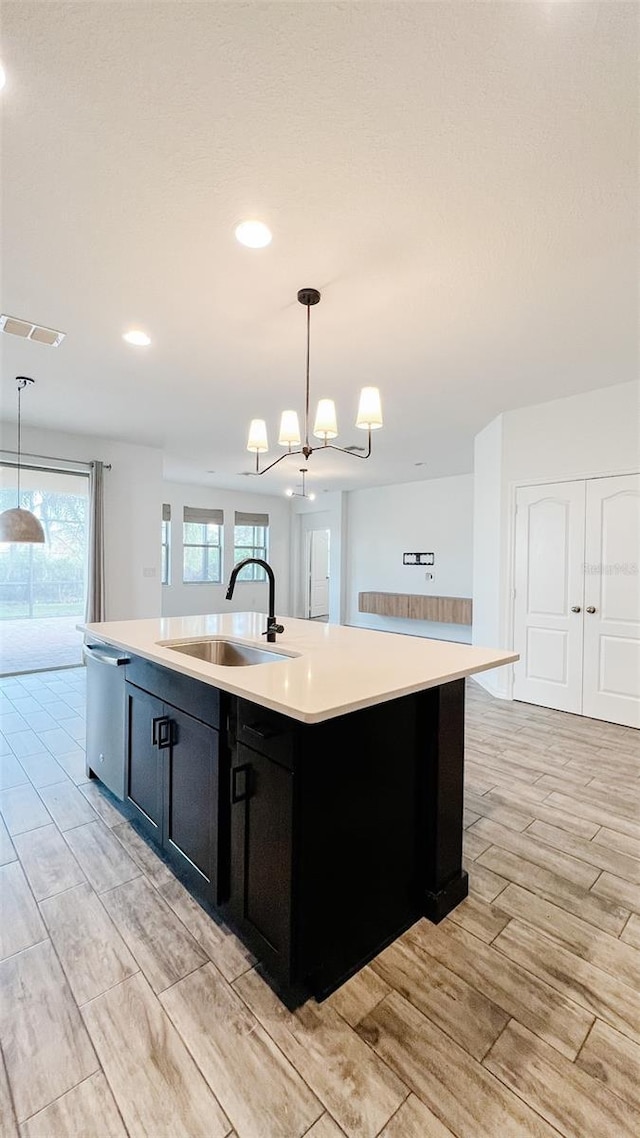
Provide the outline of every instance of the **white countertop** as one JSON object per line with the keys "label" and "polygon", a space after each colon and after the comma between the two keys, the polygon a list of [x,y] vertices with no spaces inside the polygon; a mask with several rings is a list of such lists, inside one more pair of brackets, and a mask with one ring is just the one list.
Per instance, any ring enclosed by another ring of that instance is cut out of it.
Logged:
{"label": "white countertop", "polygon": [[[90,639],[100,640],[158,664],[310,724],[516,661],[519,657],[512,652],[467,646],[462,644],[283,617],[284,633],[277,636],[277,644],[268,645],[262,633],[266,626],[265,613],[230,613],[88,624],[80,626]],[[161,645],[160,641],[200,640],[209,637],[229,638],[253,646],[291,654],[290,660],[252,666],[227,667],[204,662]]]}

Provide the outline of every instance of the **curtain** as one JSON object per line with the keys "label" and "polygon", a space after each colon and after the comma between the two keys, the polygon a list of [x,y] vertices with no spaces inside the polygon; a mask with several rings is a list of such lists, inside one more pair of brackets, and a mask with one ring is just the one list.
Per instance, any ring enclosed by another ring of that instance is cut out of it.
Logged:
{"label": "curtain", "polygon": [[87,595],[85,618],[87,622],[97,622],[105,620],[105,567],[104,544],[104,464],[100,461],[92,461],[90,465],[89,532],[88,559]]}
{"label": "curtain", "polygon": [[222,509],[202,508],[184,506],[183,511],[183,519],[185,523],[208,524],[222,525],[224,521],[224,514]]}
{"label": "curtain", "polygon": [[245,525],[250,526],[258,526],[269,527],[269,515],[255,512],[247,512],[235,511],[235,526]]}

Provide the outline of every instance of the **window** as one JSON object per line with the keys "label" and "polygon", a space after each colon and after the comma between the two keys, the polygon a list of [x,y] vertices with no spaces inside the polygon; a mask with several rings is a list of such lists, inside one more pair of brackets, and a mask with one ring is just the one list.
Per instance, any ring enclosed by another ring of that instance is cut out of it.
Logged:
{"label": "window", "polygon": [[[268,544],[269,518],[268,514],[246,513],[236,511],[235,516],[234,539],[234,565],[248,557],[258,557],[266,560],[268,555]],[[266,574],[263,568],[257,565],[249,565],[242,570],[238,577],[238,581],[261,581],[266,579]]]}
{"label": "window", "polygon": [[183,582],[188,583],[202,582],[209,583],[220,583],[222,579],[222,536],[223,510],[193,508],[185,506],[183,516]]}
{"label": "window", "polygon": [[162,511],[162,534],[161,538],[162,548],[161,573],[161,580],[162,584],[166,585],[170,584],[170,532],[171,510],[170,504],[163,504]]}

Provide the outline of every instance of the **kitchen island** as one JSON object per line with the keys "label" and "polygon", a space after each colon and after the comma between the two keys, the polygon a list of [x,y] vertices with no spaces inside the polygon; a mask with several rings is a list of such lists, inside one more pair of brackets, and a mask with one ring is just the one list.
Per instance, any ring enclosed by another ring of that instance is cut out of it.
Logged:
{"label": "kitchen island", "polygon": [[[422,915],[438,922],[467,894],[467,878],[462,866],[462,833],[465,676],[515,661],[515,654],[419,638],[285,618],[285,630],[274,645],[264,643],[265,615],[252,612],[86,625],[87,640],[114,646],[126,653],[123,802],[145,834],[157,843],[191,889],[220,912],[252,949],[287,1002],[324,997]],[[236,666],[212,662],[191,653],[212,655],[211,642],[220,641],[228,656],[262,650],[264,662]],[[99,761],[87,750],[88,772],[100,776]]]}

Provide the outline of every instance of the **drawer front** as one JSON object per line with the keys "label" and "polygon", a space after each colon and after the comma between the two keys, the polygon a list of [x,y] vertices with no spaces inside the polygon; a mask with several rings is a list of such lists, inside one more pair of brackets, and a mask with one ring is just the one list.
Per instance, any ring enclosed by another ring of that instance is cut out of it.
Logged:
{"label": "drawer front", "polygon": [[245,700],[238,699],[238,714],[237,733],[238,741],[288,768],[293,770],[297,723],[288,717]]}
{"label": "drawer front", "polygon": [[176,708],[182,710],[214,728],[220,728],[220,692],[215,687],[134,656],[127,668],[127,680]]}

